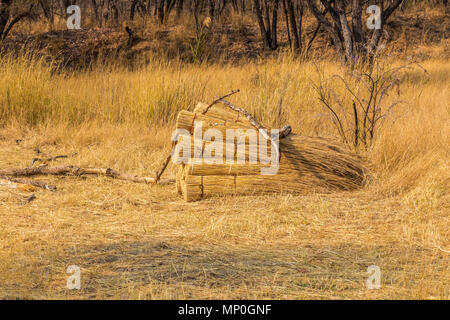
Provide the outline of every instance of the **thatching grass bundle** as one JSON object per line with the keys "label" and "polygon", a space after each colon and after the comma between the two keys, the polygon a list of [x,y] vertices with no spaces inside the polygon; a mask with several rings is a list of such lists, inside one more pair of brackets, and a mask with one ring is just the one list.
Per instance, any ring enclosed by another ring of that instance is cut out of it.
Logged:
{"label": "thatching grass bundle", "polygon": [[[262,144],[249,139],[245,134],[246,130],[251,129],[252,125],[248,120],[237,112],[218,105],[211,106],[205,114],[206,104],[198,104],[194,112],[182,111],[178,114],[177,129],[184,129],[192,134],[191,143],[191,156],[190,161],[179,165],[177,176],[177,189],[186,201],[195,201],[215,195],[226,194],[237,194],[241,195],[275,193],[304,194],[314,192],[330,192],[340,190],[353,190],[361,187],[364,182],[365,170],[359,158],[345,149],[343,145],[320,138],[313,138],[291,134],[279,141],[279,165],[277,173],[273,175],[262,175],[260,169],[270,167],[270,163],[262,163],[260,158],[256,162],[249,160],[257,158]],[[201,160],[194,157],[195,148],[201,148],[203,152],[213,142],[208,139],[203,140],[203,134],[210,128],[216,129],[225,136],[228,129],[242,129],[242,139],[235,137],[231,146],[229,142],[223,142],[222,162],[213,163],[204,155]],[[199,124],[201,121],[201,142],[194,134],[194,123]],[[234,157],[231,163],[225,157],[228,148],[234,148]],[[239,147],[239,143],[243,145],[245,157],[238,158],[236,151]],[[271,145],[269,141],[265,147],[271,154]]]}

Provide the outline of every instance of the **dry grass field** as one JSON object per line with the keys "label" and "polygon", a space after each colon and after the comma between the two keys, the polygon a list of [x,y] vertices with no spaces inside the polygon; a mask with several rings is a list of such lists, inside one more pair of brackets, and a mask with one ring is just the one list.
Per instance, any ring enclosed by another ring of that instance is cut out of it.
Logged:
{"label": "dry grass field", "polygon": [[[356,150],[370,170],[371,178],[362,190],[325,194],[216,197],[199,202],[185,203],[172,186],[136,184],[104,177],[37,177],[58,186],[57,191],[35,190],[35,201],[23,204],[30,192],[0,187],[0,298],[111,299],[437,299],[450,299],[450,175],[449,156],[450,128],[450,62],[438,56],[448,51],[448,42],[426,49],[436,56],[399,71],[399,87],[387,97],[385,107],[399,100],[378,129],[372,146]],[[169,142],[177,112],[183,109],[192,110],[199,101],[208,101],[235,88],[242,92],[229,99],[249,110],[265,123],[276,125],[290,123],[296,134],[340,139],[327,112],[319,102],[313,84],[319,82],[319,76],[345,75],[343,69],[334,62],[302,62],[283,55],[277,58],[240,64],[190,65],[174,60],[170,62],[153,59],[147,66],[131,71],[114,66],[73,73],[56,73],[35,59],[4,57],[0,62],[0,168],[27,167],[36,156],[35,147],[49,155],[68,154],[72,156],[56,163],[113,168],[138,175],[153,176],[169,149]],[[381,267],[381,290],[366,289],[367,269],[371,264]],[[68,265],[78,265],[81,269],[81,290],[67,290]],[[388,69],[408,64],[406,60],[383,58]],[[350,97],[337,81],[335,89],[349,108]],[[171,164],[164,177],[175,178],[175,169]]]}

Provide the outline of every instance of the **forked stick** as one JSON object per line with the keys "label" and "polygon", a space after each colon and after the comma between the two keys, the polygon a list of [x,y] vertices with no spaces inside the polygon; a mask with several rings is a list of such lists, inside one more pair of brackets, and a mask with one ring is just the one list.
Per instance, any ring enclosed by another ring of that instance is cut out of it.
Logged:
{"label": "forked stick", "polygon": [[[20,185],[30,185],[34,187],[37,187],[52,191],[56,191],[56,186],[50,185],[40,181],[31,180],[27,179],[21,179],[8,176],[0,176],[0,185],[4,185],[9,186],[13,188],[17,188],[19,184]],[[6,181],[11,183],[5,183]]]}
{"label": "forked stick", "polygon": [[[71,165],[50,167],[45,165],[44,166],[23,168],[4,169],[0,170],[0,176],[6,176],[6,178],[10,180],[14,177],[40,175],[63,175],[70,174],[79,176],[84,175],[103,175],[118,179],[140,183],[155,183],[155,178],[136,176],[124,173],[121,173],[110,168],[83,168]],[[160,182],[163,184],[170,184],[174,182],[173,180],[165,180]],[[30,180],[26,183],[32,184]],[[52,187],[47,189],[52,190]]]}
{"label": "forked stick", "polygon": [[[219,99],[219,101],[233,110],[238,112],[244,115],[249,121],[264,137],[265,138],[271,140],[265,131],[266,129],[254,119],[254,117],[246,110],[235,105],[230,102],[223,99]],[[279,132],[279,137],[280,139],[285,137],[291,133],[292,129],[290,125],[285,125]]]}
{"label": "forked stick", "polygon": [[173,141],[171,151],[164,161],[162,166],[160,170],[156,173],[156,176],[154,180],[154,183],[158,183],[160,179],[161,175],[162,175],[171,159],[172,155],[172,153],[176,145]]}
{"label": "forked stick", "polygon": [[216,104],[222,100],[223,99],[228,97],[232,95],[240,92],[239,88],[238,90],[232,92],[221,97],[217,98],[211,103],[203,110],[202,114],[206,114],[212,106]]}
{"label": "forked stick", "polygon": [[[270,141],[274,151],[277,153],[275,158],[280,160],[280,156],[279,147],[275,143],[273,139],[267,134],[267,130],[260,124],[255,120],[253,116],[246,110],[235,105],[221,98],[219,101],[233,110],[238,112],[244,115],[249,121],[258,131],[265,139]],[[283,138],[290,134],[292,130],[290,125],[285,125],[279,133],[279,139]]]}

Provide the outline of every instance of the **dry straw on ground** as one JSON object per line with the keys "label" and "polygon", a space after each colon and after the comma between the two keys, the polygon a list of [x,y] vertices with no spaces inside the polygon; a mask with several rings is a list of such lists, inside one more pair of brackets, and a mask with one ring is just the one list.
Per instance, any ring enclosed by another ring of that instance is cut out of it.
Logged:
{"label": "dry straw on ground", "polygon": [[[24,204],[31,195],[29,191],[0,187],[0,298],[141,299],[214,299],[339,299],[448,299],[450,295],[449,144],[449,82],[450,66],[448,60],[436,58],[420,63],[428,71],[406,70],[400,80],[400,97],[386,97],[406,101],[380,126],[371,148],[359,151],[367,161],[373,181],[357,191],[302,195],[283,194],[216,197],[197,202],[186,203],[171,186],[152,186],[122,181],[101,176],[39,177],[44,183],[58,186],[57,193],[37,188],[34,201]],[[135,175],[152,177],[170,150],[168,145],[179,110],[192,111],[197,101],[208,101],[218,93],[239,87],[243,93],[233,97],[233,102],[248,109],[260,121],[274,128],[289,122],[297,135],[330,138],[338,136],[310,84],[318,81],[316,66],[330,76],[344,72],[333,62],[315,65],[285,58],[255,64],[196,66],[151,61],[148,67],[133,71],[118,69],[111,72],[99,69],[83,73],[57,74],[37,63],[30,64],[25,60],[0,60],[0,168],[27,167],[35,156],[35,146],[52,155],[78,153],[74,158],[55,160],[57,165],[104,166]],[[367,267],[373,263],[381,268],[381,290],[367,290]],[[68,265],[81,266],[81,290],[67,290]],[[163,178],[175,178],[177,168],[170,163]],[[280,100],[282,107],[282,123],[278,125]],[[444,42],[436,53],[448,52]],[[335,92],[344,96],[345,88],[336,87]],[[351,107],[351,101],[344,100],[343,105]]]}
{"label": "dry straw on ground", "polygon": [[[222,143],[223,162],[219,164],[211,164],[204,156],[196,160],[194,153],[196,136],[192,136],[190,143],[192,147],[190,162],[180,164],[177,177],[177,189],[186,201],[193,201],[220,194],[253,195],[271,193],[305,194],[319,192],[330,192],[338,190],[353,190],[362,186],[366,170],[357,156],[347,151],[345,147],[339,143],[324,139],[301,136],[292,134],[279,140],[279,164],[268,163],[263,165],[258,157],[261,141],[266,141],[266,150],[271,153],[278,148],[263,138],[258,141],[250,141],[245,136],[248,129],[255,127],[262,128],[260,124],[250,121],[237,111],[227,109],[221,104],[210,106],[199,103],[193,112],[183,111],[179,113],[177,120],[177,129],[183,129],[190,133],[194,133],[194,122],[202,128],[202,134],[211,128],[216,129],[224,138],[228,129],[241,129],[241,136],[237,135],[237,144],[243,144],[245,159],[241,159],[245,164],[237,163],[237,148],[235,141]],[[234,150],[234,163],[225,163],[227,150]],[[261,173],[262,168],[267,169],[273,165],[277,167],[275,174],[265,175]],[[202,140],[199,144],[202,154],[211,142]],[[250,158],[256,159],[254,164],[249,163]]]}

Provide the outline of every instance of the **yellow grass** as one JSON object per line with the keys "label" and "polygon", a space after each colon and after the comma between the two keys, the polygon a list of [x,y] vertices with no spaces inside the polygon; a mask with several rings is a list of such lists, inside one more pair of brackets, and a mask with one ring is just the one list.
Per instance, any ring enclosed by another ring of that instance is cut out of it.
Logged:
{"label": "yellow grass", "polygon": [[[450,299],[449,142],[449,61],[436,59],[422,62],[427,74],[419,68],[404,71],[400,85],[400,96],[390,95],[387,102],[404,100],[378,130],[373,146],[367,150],[359,150],[373,176],[370,184],[360,191],[328,194],[221,197],[187,204],[177,194],[174,186],[150,186],[98,177],[38,177],[59,187],[56,192],[37,190],[34,202],[20,205],[29,193],[0,187],[0,298],[118,298],[155,299],[204,298],[361,299],[390,298]],[[37,62],[5,57],[0,61],[0,168],[23,167],[30,164],[36,146],[50,155],[79,153],[58,163],[109,167],[134,174],[152,176],[165,156],[178,110],[193,109],[198,101],[211,101],[213,97],[239,88],[242,92],[229,100],[248,109],[259,119],[272,125],[290,123],[297,134],[339,138],[311,85],[318,80],[317,68],[328,76],[344,73],[337,63],[300,63],[288,57],[236,66],[226,65],[195,66],[156,60],[135,72],[112,66],[110,71],[99,69],[82,73],[58,74]],[[381,290],[368,290],[365,285],[367,267],[374,264],[381,268]],[[68,265],[81,266],[81,290],[67,290]],[[283,107],[282,120],[276,117],[281,98]],[[171,164],[166,175],[175,179],[175,169]]]}

